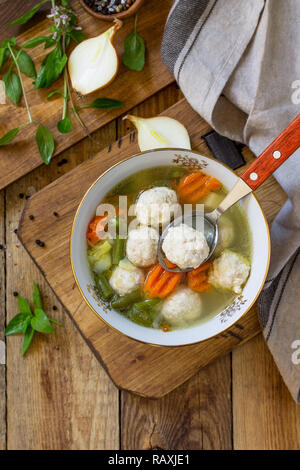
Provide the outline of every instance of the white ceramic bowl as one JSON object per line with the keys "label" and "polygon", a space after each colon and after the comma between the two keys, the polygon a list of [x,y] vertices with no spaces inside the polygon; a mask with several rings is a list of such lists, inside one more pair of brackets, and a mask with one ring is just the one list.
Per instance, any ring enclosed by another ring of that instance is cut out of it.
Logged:
{"label": "white ceramic bowl", "polygon": [[260,205],[252,194],[245,197],[241,203],[247,213],[253,238],[253,259],[250,275],[241,295],[237,297],[233,303],[219,314],[206,322],[189,328],[167,332],[161,330],[143,327],[134,323],[115,311],[104,309],[95,296],[91,287],[93,283],[86,256],[86,234],[88,223],[93,216],[97,206],[108,192],[112,188],[123,179],[136,172],[147,168],[164,165],[182,165],[200,169],[217,178],[230,190],[234,185],[238,178],[233,171],[216,160],[201,155],[193,151],[178,149],[159,149],[141,153],[123,161],[112,167],[99,177],[86,193],[79,206],[74,219],[71,238],[71,258],[73,271],[76,282],[84,298],[92,310],[110,327],[131,338],[147,343],[165,346],[177,346],[197,343],[219,334],[227,329],[237,321],[251,308],[258,296],[264,284],[269,266],[270,252],[270,239],[268,225]]}

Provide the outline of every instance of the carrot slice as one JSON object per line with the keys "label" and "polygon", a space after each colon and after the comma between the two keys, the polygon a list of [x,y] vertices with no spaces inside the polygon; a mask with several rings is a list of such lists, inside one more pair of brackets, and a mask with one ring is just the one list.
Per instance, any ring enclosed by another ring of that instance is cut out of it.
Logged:
{"label": "carrot slice", "polygon": [[212,263],[211,262],[207,262],[201,265],[197,268],[191,271],[189,271],[188,275],[191,276],[195,276],[204,271],[208,270],[211,266]]}
{"label": "carrot slice", "polygon": [[177,267],[177,265],[173,263],[166,258],[164,259],[166,266],[170,269],[172,269]]}
{"label": "carrot slice", "polygon": [[175,273],[164,270],[158,263],[148,274],[146,281],[144,285],[144,290],[147,295],[151,298],[157,297],[158,298],[164,298],[176,288],[182,277],[182,273]]}
{"label": "carrot slice", "polygon": [[151,290],[157,281],[164,271],[165,270],[161,267],[162,266],[158,264],[155,266],[149,272],[144,286],[144,290],[147,291],[151,291]]}
{"label": "carrot slice", "polygon": [[[101,239],[98,234],[99,232],[104,230],[107,223],[107,216],[96,216],[90,223],[88,227],[87,234],[87,238],[90,242],[95,244],[96,243],[100,241]],[[100,226],[99,225],[100,222],[102,222]]]}
{"label": "carrot slice", "polygon": [[163,298],[170,294],[176,288],[179,283],[181,279],[182,275],[181,273],[173,273],[172,272],[173,276],[169,278],[163,289],[160,293],[159,297],[162,298]]}
{"label": "carrot slice", "polygon": [[210,290],[211,286],[211,284],[207,282],[204,282],[193,288],[196,292],[205,292]]}
{"label": "carrot slice", "polygon": [[195,269],[189,272],[188,271],[187,277],[188,287],[195,291],[199,292],[203,292],[209,290],[210,286],[210,285],[207,280],[208,280],[208,271],[211,267],[211,263],[207,262]]}
{"label": "carrot slice", "polygon": [[189,185],[195,181],[199,181],[203,175],[203,173],[201,172],[193,172],[188,175],[183,177],[180,181],[178,186],[178,190],[180,190],[184,187],[188,185]]}
{"label": "carrot slice", "polygon": [[178,187],[178,193],[181,200],[188,203],[193,203],[197,202],[211,191],[216,191],[220,189],[222,185],[221,185],[220,181],[215,178],[205,174],[202,172],[195,172],[183,177],[180,181]]}
{"label": "carrot slice", "polygon": [[184,199],[188,198],[188,196],[192,194],[196,191],[200,190],[206,183],[209,179],[210,177],[207,175],[202,175],[202,176],[198,181],[197,179],[194,183],[187,186],[181,189],[180,195],[182,199]]}
{"label": "carrot slice", "polygon": [[152,289],[150,293],[150,297],[160,297],[160,293],[162,292],[164,287],[172,276],[173,273],[167,272],[169,271],[164,271],[155,285]]}
{"label": "carrot slice", "polygon": [[220,189],[222,185],[220,181],[213,177],[207,182],[206,186],[209,188],[210,191],[215,191]]}

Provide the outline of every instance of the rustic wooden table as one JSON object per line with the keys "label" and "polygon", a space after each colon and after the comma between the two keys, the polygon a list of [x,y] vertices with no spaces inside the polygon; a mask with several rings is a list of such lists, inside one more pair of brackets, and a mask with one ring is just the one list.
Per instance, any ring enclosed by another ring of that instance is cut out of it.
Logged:
{"label": "rustic wooden table", "polygon": [[[117,390],[62,308],[35,265],[20,244],[15,233],[25,201],[21,196],[42,188],[86,159],[100,149],[98,145],[86,139],[52,161],[49,167],[43,166],[0,192],[0,243],[8,247],[0,252],[0,341],[4,340],[4,326],[17,313],[17,301],[12,292],[16,291],[29,298],[33,279],[39,284],[48,310],[57,305],[55,317],[65,325],[52,335],[35,338],[32,349],[24,359],[20,356],[21,338],[11,337],[6,342],[6,355],[0,359],[0,449],[206,449],[300,449],[300,408],[295,405],[281,378],[261,335],[205,368],[188,382],[162,399],[155,401],[142,398]],[[182,96],[176,85],[172,85],[133,110],[136,114],[155,115],[179,100]],[[97,139],[105,147],[129,131],[124,122],[119,118],[96,133]],[[0,0],[1,13],[0,26],[1,39],[8,34],[4,25],[18,12],[26,10],[34,1],[14,0],[14,13],[7,9],[8,0]],[[68,161],[63,165],[57,165],[63,158]]]}

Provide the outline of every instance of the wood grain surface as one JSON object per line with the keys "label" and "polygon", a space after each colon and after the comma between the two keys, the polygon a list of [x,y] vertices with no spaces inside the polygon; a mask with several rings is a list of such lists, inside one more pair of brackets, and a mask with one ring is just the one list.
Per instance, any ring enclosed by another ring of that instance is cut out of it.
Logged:
{"label": "wood grain surface", "polygon": [[[216,337],[199,344],[176,348],[164,348],[141,344],[115,332],[106,325],[91,311],[82,298],[74,282],[69,259],[69,238],[73,220],[78,204],[86,191],[99,175],[113,164],[139,151],[134,139],[135,133],[131,133],[97,154],[91,159],[32,197],[27,204],[18,231],[20,239],[79,328],[87,342],[103,363],[115,384],[119,387],[147,397],[160,398],[184,382],[212,360],[251,338],[260,331],[255,308],[241,318],[239,323]],[[208,150],[201,136],[210,131],[209,127],[192,109],[185,100],[182,100],[163,113],[179,120],[186,126],[190,136],[192,148],[207,154]],[[43,249],[35,243],[36,238],[41,240],[47,245]],[[52,216],[55,211],[60,217]],[[34,215],[34,220],[30,220],[30,215]],[[271,183],[276,186],[275,179]]]}
{"label": "wood grain surface", "polygon": [[[123,101],[124,107],[113,110],[99,110],[90,108],[80,111],[81,117],[91,133],[171,83],[174,79],[160,60],[160,46],[164,23],[172,1],[164,0],[159,8],[155,8],[155,0],[148,0],[143,8],[143,14],[140,14],[138,28],[145,41],[147,48],[147,58],[145,68],[140,72],[129,71],[122,63],[124,44],[124,40],[133,28],[134,17],[124,20],[123,26],[115,36],[115,44],[120,60],[120,68],[116,79],[105,89],[95,92],[86,97],[80,97],[74,93],[74,99],[77,104],[81,105],[92,102],[96,97],[104,96]],[[62,107],[62,98],[57,95],[48,101],[46,98],[49,92],[55,89],[63,89],[62,78],[46,89],[34,90],[32,79],[25,77],[24,84],[32,112],[33,119],[41,122],[52,130],[56,144],[55,156],[87,136],[77,121],[73,118],[73,130],[68,134],[60,134],[56,128],[57,122],[61,119]],[[33,169],[43,164],[38,151],[35,141],[36,126],[31,126],[20,132],[19,136],[10,144],[0,149],[0,189],[24,175]],[[4,135],[7,131],[27,121],[27,113],[23,100],[17,108],[7,98],[7,104],[0,106],[0,136]],[[106,30],[110,25],[91,16],[80,6],[78,0],[73,0],[72,4],[77,13],[80,24],[87,35],[93,37]],[[19,35],[16,42],[20,45],[36,36],[49,34],[49,23],[47,19],[39,22]],[[42,45],[28,51],[38,67],[46,53]],[[1,71],[0,78],[6,70],[5,65]],[[1,9],[8,9],[6,2]],[[5,33],[10,33],[6,26]],[[6,12],[5,19],[9,16]]]}
{"label": "wood grain surface", "polygon": [[[6,250],[0,250],[0,340],[3,339],[3,324],[16,313],[16,300],[13,295],[14,291],[30,296],[32,280],[37,281],[47,302],[47,312],[65,325],[53,335],[36,337],[32,349],[23,360],[20,354],[21,340],[17,337],[7,338],[6,366],[0,366],[0,449],[147,449],[151,448],[204,449],[300,449],[300,408],[294,403],[281,378],[261,335],[260,335],[199,371],[192,379],[160,400],[150,400],[117,390],[85,342],[27,253],[11,230],[17,227],[26,200],[18,195],[41,189],[89,158],[94,153],[128,132],[127,123],[118,119],[105,126],[95,134],[100,146],[87,138],[65,152],[47,168],[42,166],[0,192],[0,243],[7,246]],[[132,110],[133,114],[148,116],[158,114],[180,99],[180,93],[174,84]],[[285,199],[284,192],[270,182],[266,182],[266,194],[263,200],[264,209],[274,218]],[[26,10],[29,3],[34,4],[35,0],[13,0],[18,15]],[[0,23],[8,11],[1,9]],[[7,3],[12,0],[0,0],[0,6]],[[56,164],[64,159],[68,161],[62,166]],[[52,311],[53,304],[58,307],[58,311]],[[5,274],[9,267],[9,281]],[[4,381],[7,376],[7,389]],[[246,158],[251,159],[249,151]]]}

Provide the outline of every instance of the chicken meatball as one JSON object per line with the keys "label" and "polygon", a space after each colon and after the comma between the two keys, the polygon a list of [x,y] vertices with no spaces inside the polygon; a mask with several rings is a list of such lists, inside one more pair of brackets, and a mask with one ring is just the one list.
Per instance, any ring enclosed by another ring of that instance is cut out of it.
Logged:
{"label": "chicken meatball", "polygon": [[171,324],[171,325],[178,326],[182,324],[197,319],[201,314],[202,304],[201,300],[200,295],[189,288],[183,286],[180,287],[167,297],[163,304],[161,313],[165,320]]}
{"label": "chicken meatball", "polygon": [[213,261],[213,268],[209,275],[209,282],[218,288],[222,288],[230,290],[238,294],[242,292],[242,287],[246,281],[249,275],[250,270],[250,266],[248,260],[241,255],[230,250],[224,250],[220,257]]}
{"label": "chicken meatball", "polygon": [[136,216],[140,224],[145,225],[150,225],[157,228],[160,224],[164,226],[170,222],[172,217],[175,217],[180,214],[181,208],[179,204],[178,204],[176,192],[166,187],[155,187],[141,193],[136,204],[135,211]]}
{"label": "chicken meatball", "polygon": [[120,295],[124,295],[129,293],[139,288],[142,284],[144,280],[144,274],[140,269],[133,266],[130,270],[117,266],[114,270],[109,280],[109,282],[114,291]]}
{"label": "chicken meatball", "polygon": [[181,224],[175,227],[171,227],[168,231],[162,245],[162,248],[168,260],[177,265],[180,269],[193,268],[199,267],[209,254],[209,248],[204,234],[185,224]]}
{"label": "chicken meatball", "polygon": [[134,265],[142,267],[146,267],[154,264],[157,257],[157,248],[159,237],[157,230],[151,227],[145,226],[134,229],[129,232],[126,247],[126,253],[128,258]]}

